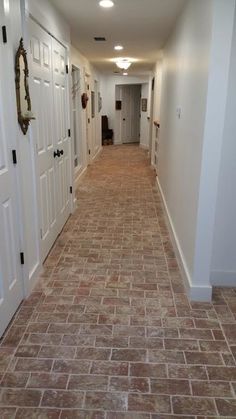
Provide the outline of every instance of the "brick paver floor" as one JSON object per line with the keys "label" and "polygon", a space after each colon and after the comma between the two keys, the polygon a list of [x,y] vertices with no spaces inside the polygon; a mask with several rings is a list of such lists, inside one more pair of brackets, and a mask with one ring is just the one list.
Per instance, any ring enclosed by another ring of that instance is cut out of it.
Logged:
{"label": "brick paver floor", "polygon": [[166,227],[159,194],[156,188],[154,171],[150,167],[146,152],[136,145],[104,148],[101,156],[87,171],[80,183],[77,192],[78,203],[76,210],[67,223],[45,263],[44,271],[34,292],[21,306],[10,327],[1,341],[0,352],[0,418],[121,419],[167,419],[171,418],[196,419],[223,417],[236,418],[236,367],[234,357],[236,353],[236,289],[215,289],[213,303],[190,303],[186,295]]}

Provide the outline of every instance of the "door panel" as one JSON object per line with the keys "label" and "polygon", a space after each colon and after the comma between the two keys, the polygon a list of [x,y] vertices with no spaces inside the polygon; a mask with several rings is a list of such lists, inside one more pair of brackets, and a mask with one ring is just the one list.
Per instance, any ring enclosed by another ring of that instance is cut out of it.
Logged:
{"label": "door panel", "polygon": [[85,78],[85,82],[87,93],[89,99],[87,103],[86,110],[86,119],[87,117],[86,125],[87,145],[87,160],[88,164],[90,164],[92,160],[93,153],[92,146],[92,138],[91,119],[91,96],[90,81],[90,77],[86,75]]}
{"label": "door panel", "polygon": [[34,111],[36,119],[32,127],[34,141],[36,142],[39,190],[40,194],[39,200],[40,212],[41,236],[41,254],[43,261],[47,255],[57,236],[56,213],[55,208],[56,174],[56,163],[54,158],[53,129],[53,96],[52,63],[51,56],[52,42],[51,37],[34,22],[30,20],[31,46],[31,69],[30,73],[31,77],[32,107]]}
{"label": "door panel", "polygon": [[70,141],[68,135],[68,107],[66,91],[67,85],[65,65],[66,61],[66,49],[58,42],[54,39],[52,39],[52,55],[53,59],[52,63],[53,69],[53,86],[55,102],[54,103],[54,130],[55,134],[54,139],[54,143],[55,149],[58,149],[62,153],[57,161],[56,179],[58,199],[57,208],[58,232],[60,232],[70,214],[70,209],[69,190],[70,186],[69,171],[69,165]]}
{"label": "door panel", "polygon": [[[3,45],[2,41],[0,41],[0,72],[1,76],[0,83],[0,336],[2,335],[20,303],[23,298],[23,294],[22,271],[20,263],[20,253],[19,224],[17,194],[17,168],[13,166],[11,152],[15,148],[16,130],[15,120],[12,121],[16,114],[12,112],[11,105],[7,99],[2,104],[2,101],[6,94],[8,88],[14,88],[13,82],[11,86],[6,86],[2,83],[9,79],[9,74],[6,74],[13,63],[9,62],[11,43]],[[2,2],[0,2],[0,25],[4,25],[4,12],[2,9]]]}
{"label": "door panel", "polygon": [[126,85],[128,86],[123,85],[121,89],[122,101],[121,124],[122,142],[127,143],[138,142],[140,134],[140,99],[141,87],[138,85]]}

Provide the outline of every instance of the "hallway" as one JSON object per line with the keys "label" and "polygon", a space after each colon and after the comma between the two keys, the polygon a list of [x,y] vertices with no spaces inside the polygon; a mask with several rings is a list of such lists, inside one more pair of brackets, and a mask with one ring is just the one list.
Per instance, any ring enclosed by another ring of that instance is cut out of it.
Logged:
{"label": "hallway", "polygon": [[107,146],[80,181],[77,193],[78,202],[76,211],[70,218],[46,261],[44,271],[34,292],[21,306],[1,342],[0,351],[0,418],[76,419],[158,419],[165,418],[200,419],[214,417],[236,417],[236,368],[233,356],[236,352],[236,289],[215,289],[212,303],[189,303],[183,285],[166,227],[159,194],[156,187],[155,172],[150,167],[146,152],[137,146]]}

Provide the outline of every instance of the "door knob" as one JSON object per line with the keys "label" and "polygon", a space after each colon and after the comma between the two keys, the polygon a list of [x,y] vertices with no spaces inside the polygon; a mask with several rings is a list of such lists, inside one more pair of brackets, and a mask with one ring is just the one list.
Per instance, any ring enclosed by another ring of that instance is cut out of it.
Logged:
{"label": "door knob", "polygon": [[63,155],[64,153],[64,151],[62,150],[60,150],[60,155]]}
{"label": "door knob", "polygon": [[54,158],[59,157],[60,157],[60,151],[58,150],[53,152],[55,153],[53,154],[54,156]]}
{"label": "door knob", "polygon": [[123,118],[123,122],[124,121],[127,119]]}

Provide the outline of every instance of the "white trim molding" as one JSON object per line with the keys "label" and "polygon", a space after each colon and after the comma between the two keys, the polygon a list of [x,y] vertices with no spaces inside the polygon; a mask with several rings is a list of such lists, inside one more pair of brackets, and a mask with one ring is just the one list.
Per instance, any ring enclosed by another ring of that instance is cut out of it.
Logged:
{"label": "white trim molding", "polygon": [[182,277],[184,282],[185,287],[190,300],[195,301],[211,301],[212,293],[212,286],[205,286],[201,285],[197,286],[193,286],[190,273],[187,266],[174,226],[171,216],[169,212],[162,188],[159,181],[158,176],[156,176],[157,187],[160,193],[164,210],[165,217],[167,224],[168,231],[170,235],[171,240]]}
{"label": "white trim molding", "polygon": [[145,150],[149,150],[149,146],[145,144],[140,143],[139,145],[140,147],[141,148]]}
{"label": "white trim molding", "polygon": [[101,145],[95,154],[92,159],[92,161],[94,161],[99,157],[101,152],[102,152],[103,148]]}

